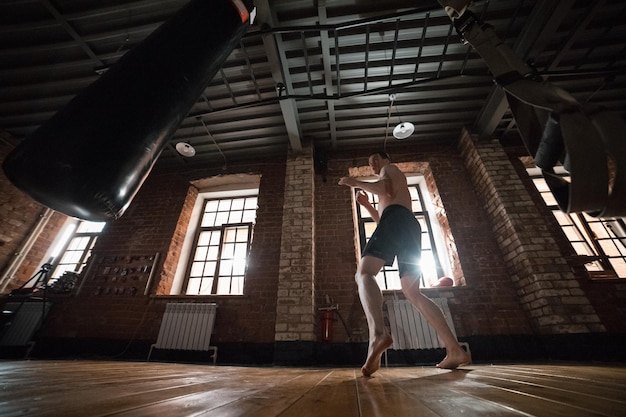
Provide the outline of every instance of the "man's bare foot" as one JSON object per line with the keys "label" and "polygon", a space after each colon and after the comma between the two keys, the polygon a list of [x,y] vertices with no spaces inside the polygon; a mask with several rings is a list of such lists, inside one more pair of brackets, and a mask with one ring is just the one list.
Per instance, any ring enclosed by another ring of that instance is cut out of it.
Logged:
{"label": "man's bare foot", "polygon": [[467,365],[471,363],[471,358],[469,354],[464,350],[460,347],[453,350],[451,349],[446,356],[440,363],[436,365],[438,368],[445,369],[455,369],[460,366]]}
{"label": "man's bare foot", "polygon": [[374,373],[380,368],[380,363],[382,354],[392,345],[393,341],[391,335],[386,334],[376,338],[369,347],[367,360],[361,369],[362,374],[366,377],[370,377]]}

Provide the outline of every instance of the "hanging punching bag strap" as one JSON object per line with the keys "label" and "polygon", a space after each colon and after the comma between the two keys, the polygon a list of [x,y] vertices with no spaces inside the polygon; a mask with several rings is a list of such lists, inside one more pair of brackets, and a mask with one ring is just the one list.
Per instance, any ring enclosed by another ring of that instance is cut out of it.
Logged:
{"label": "hanging punching bag strap", "polygon": [[[594,216],[626,216],[626,142],[624,138],[626,131],[626,123],[617,116],[606,112],[591,113],[580,105],[574,97],[563,89],[549,82],[545,82],[507,45],[500,40],[491,26],[482,23],[470,12],[463,9],[463,2],[439,1],[447,10],[453,2],[457,15],[449,14],[463,41],[470,44],[484,59],[497,83],[503,88],[525,145],[543,172],[545,180],[563,212],[585,212]],[[554,173],[554,168],[560,161],[569,172],[572,181],[567,181]]]}

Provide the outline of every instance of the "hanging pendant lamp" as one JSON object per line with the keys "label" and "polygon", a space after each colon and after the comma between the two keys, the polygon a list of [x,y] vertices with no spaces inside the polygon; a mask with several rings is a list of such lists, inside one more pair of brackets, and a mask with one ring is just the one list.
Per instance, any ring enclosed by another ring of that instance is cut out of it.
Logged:
{"label": "hanging pendant lamp", "polygon": [[178,142],[175,146],[176,149],[179,154],[185,157],[193,157],[195,154],[195,150],[190,144],[183,142]]}
{"label": "hanging pendant lamp", "polygon": [[393,130],[393,135],[396,139],[401,140],[405,139],[412,135],[415,129],[414,125],[410,122],[400,122]]}
{"label": "hanging pendant lamp", "polygon": [[[399,122],[394,128],[392,132],[393,136],[398,140],[403,140],[407,138],[412,135],[415,129],[414,125],[410,122],[406,122],[401,120],[398,115]],[[388,127],[389,119],[391,115],[391,111],[394,104],[396,108],[396,113],[398,113],[397,105],[395,102],[396,98],[396,94],[392,92],[389,96],[390,103],[389,107],[387,125]]]}

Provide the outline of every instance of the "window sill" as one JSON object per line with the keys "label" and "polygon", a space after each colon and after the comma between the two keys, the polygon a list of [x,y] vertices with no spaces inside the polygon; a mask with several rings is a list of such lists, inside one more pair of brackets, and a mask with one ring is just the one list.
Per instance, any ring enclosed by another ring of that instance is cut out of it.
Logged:
{"label": "window sill", "polygon": [[150,295],[150,298],[159,299],[182,300],[197,300],[201,299],[212,300],[221,300],[229,298],[250,298],[246,295],[214,295],[216,294],[208,295],[186,295],[182,294],[166,295],[158,295],[160,294],[154,295]]}

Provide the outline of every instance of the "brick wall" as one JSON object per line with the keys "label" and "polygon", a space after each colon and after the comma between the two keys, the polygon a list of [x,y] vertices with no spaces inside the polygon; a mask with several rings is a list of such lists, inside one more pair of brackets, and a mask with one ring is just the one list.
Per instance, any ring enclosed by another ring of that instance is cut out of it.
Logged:
{"label": "brick wall", "polygon": [[300,155],[293,155],[288,158],[286,164],[285,187],[281,244],[280,267],[278,277],[276,328],[275,340],[280,342],[289,341],[315,341],[314,265],[315,247],[314,207],[313,203],[314,187],[313,178],[314,174],[312,148],[308,146]]}
{"label": "brick wall", "polygon": [[528,314],[536,331],[542,334],[581,333],[605,330],[594,309],[560,252],[546,220],[537,210],[518,174],[501,146],[497,141],[475,143],[467,132],[461,139],[460,146],[473,183],[490,217],[492,228],[523,307]]}
{"label": "brick wall", "polygon": [[[64,215],[57,213],[37,203],[24,193],[12,185],[6,177],[3,170],[0,170],[0,277],[5,277],[5,280],[0,279],[0,290],[4,287],[6,292],[19,287],[27,281],[40,269],[44,256],[66,219]],[[14,140],[3,132],[0,137],[0,161],[14,148]]]}
{"label": "brick wall", "polygon": [[[354,205],[349,187],[337,185],[339,177],[348,176],[350,167],[363,165],[367,157],[354,153],[347,152],[329,154],[327,175],[315,175],[315,219],[316,251],[315,266],[316,304],[321,307],[328,307],[327,300],[339,307],[338,313],[345,322],[345,327],[340,319],[334,322],[333,342],[359,342],[368,340],[367,325],[359,299],[354,278],[360,254],[356,251],[358,247],[355,234]],[[318,312],[317,319],[319,323],[321,313]]]}
{"label": "brick wall", "polygon": [[[227,172],[219,168],[154,170],[123,217],[107,225],[93,252],[100,255],[113,254],[139,256],[160,253],[149,296],[96,295],[92,290],[58,298],[46,328],[47,338],[98,338],[155,341],[165,303],[172,301],[218,302],[218,312],[214,337],[214,343],[274,343],[278,341],[318,341],[319,307],[325,306],[327,298],[338,306],[342,320],[335,321],[333,343],[367,341],[367,328],[354,281],[359,256],[354,227],[355,204],[348,187],[336,185],[339,177],[366,166],[370,149],[329,152],[326,176],[314,175],[312,151],[307,148],[303,154],[263,161],[242,161],[230,163]],[[393,161],[420,170],[424,175],[451,250],[456,288],[423,290],[431,297],[447,297],[459,337],[544,334],[598,331],[624,331],[626,284],[589,282],[573,274],[564,260],[566,245],[555,236],[555,231],[520,178],[521,174],[498,143],[474,142],[465,133],[458,145],[395,144],[391,151]],[[192,180],[231,173],[261,174],[257,216],[243,297],[191,297],[167,295],[180,257],[180,247],[197,191],[189,185]],[[1,245],[2,269],[37,222],[44,208],[16,189],[0,174]],[[66,217],[55,212],[19,272],[26,279],[36,272],[43,254]],[[11,142],[0,141],[4,153]]]}
{"label": "brick wall", "polygon": [[[153,171],[122,218],[107,224],[93,249],[92,261],[107,256],[140,257],[159,254],[148,296],[143,296],[143,287],[133,296],[104,291],[106,286],[113,290],[118,284],[92,282],[89,278],[89,265],[83,276],[84,281],[79,294],[71,296],[54,296],[55,306],[50,313],[44,335],[48,338],[68,338],[81,339],[96,338],[122,340],[129,339],[155,341],[166,302],[218,302],[218,312],[213,342],[218,343],[232,343],[244,341],[256,343],[274,342],[277,283],[280,249],[285,169],[284,161],[277,157],[278,163],[239,166],[234,162],[229,171],[194,170],[189,172]],[[244,297],[190,297],[169,295],[176,266],[180,257],[180,249],[198,191],[189,184],[193,180],[232,172],[253,172],[261,175],[256,225],[253,237]],[[25,203],[14,197],[10,199],[13,204],[31,204],[39,208],[29,197],[23,196]],[[58,227],[49,227],[42,235],[54,237]],[[24,265],[30,265],[36,254],[33,249]],[[13,192],[19,193],[9,184],[8,188]]]}
{"label": "brick wall", "polygon": [[181,252],[188,227],[190,226],[190,222],[195,202],[198,196],[198,189],[192,186],[190,186],[184,199],[182,207],[168,248],[164,255],[163,266],[163,271],[156,290],[156,294],[161,295],[168,295],[171,291],[174,278],[181,254]]}
{"label": "brick wall", "polygon": [[495,236],[490,231],[490,225],[487,213],[478,199],[464,162],[464,158],[456,147],[452,145],[446,149],[425,150],[424,154],[412,155],[416,159],[428,160],[432,176],[432,180],[436,185],[441,203],[457,250],[458,261],[462,267],[464,286],[453,290],[426,290],[427,294],[437,297],[447,297],[451,312],[454,318],[457,334],[461,337],[488,334],[511,335],[527,334],[532,332],[527,319],[522,309],[499,250]]}

